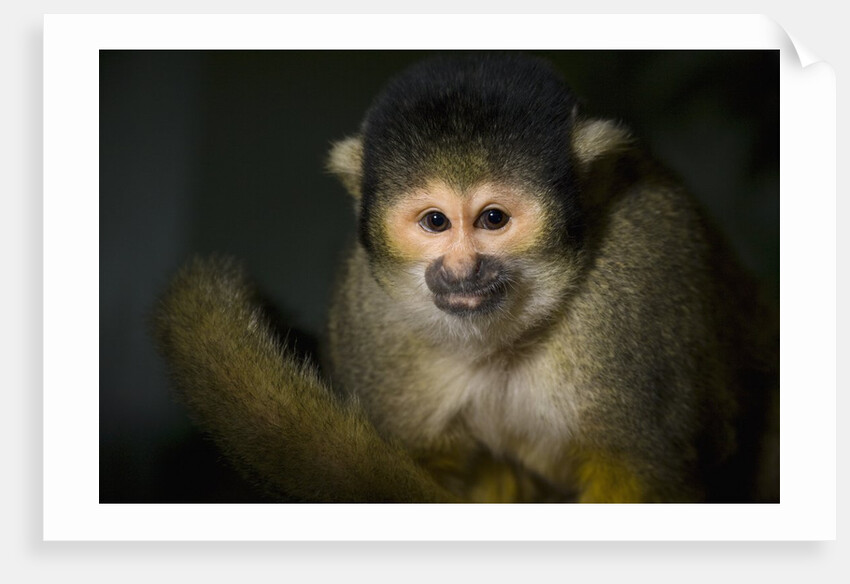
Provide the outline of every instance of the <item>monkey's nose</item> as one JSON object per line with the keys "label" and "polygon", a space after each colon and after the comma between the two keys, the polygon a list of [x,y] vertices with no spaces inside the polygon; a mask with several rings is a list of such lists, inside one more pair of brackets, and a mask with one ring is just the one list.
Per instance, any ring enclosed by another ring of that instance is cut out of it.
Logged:
{"label": "monkey's nose", "polygon": [[449,268],[442,257],[434,261],[426,270],[425,279],[430,290],[436,294],[468,294],[485,293],[500,279],[502,271],[500,262],[494,258],[488,256],[476,255],[471,262],[458,265],[453,269]]}
{"label": "monkey's nose", "polygon": [[491,312],[505,301],[508,289],[508,278],[500,261],[490,256],[480,256],[462,272],[448,270],[442,260],[436,260],[426,269],[425,280],[428,287],[433,294],[433,302],[440,310],[460,316],[467,316]]}
{"label": "monkey's nose", "polygon": [[482,262],[480,258],[475,256],[471,262],[455,262],[450,265],[446,262],[445,258],[441,257],[432,264],[426,273],[426,278],[430,276],[429,280],[432,291],[447,292],[461,291],[476,286],[478,283],[481,272]]}
{"label": "monkey's nose", "polygon": [[463,262],[455,262],[449,265],[443,257],[437,261],[440,262],[437,276],[445,286],[455,286],[460,285],[464,282],[471,282],[477,280],[481,272],[482,261],[480,257],[476,256],[471,261]]}

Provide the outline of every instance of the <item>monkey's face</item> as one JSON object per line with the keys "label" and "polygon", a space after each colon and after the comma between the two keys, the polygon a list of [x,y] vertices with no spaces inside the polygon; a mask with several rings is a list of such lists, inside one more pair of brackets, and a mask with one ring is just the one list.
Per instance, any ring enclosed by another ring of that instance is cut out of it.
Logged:
{"label": "monkey's face", "polygon": [[382,224],[383,246],[392,260],[377,267],[379,278],[391,294],[411,309],[411,315],[425,316],[425,322],[476,327],[481,333],[499,323],[506,328],[527,324],[553,305],[570,282],[569,271],[553,268],[553,261],[564,266],[564,254],[547,260],[548,209],[539,201],[519,188],[501,184],[484,183],[460,191],[441,181],[431,181],[390,203]]}
{"label": "monkey's face", "polygon": [[503,306],[507,301],[512,279],[507,256],[523,251],[533,244],[539,231],[535,218],[541,213],[532,201],[503,186],[481,185],[461,194],[445,184],[432,182],[392,207],[387,217],[386,230],[390,243],[400,256],[424,267],[424,282],[436,307],[450,314],[464,316],[488,313]]}
{"label": "monkey's face", "polygon": [[429,60],[392,80],[375,100],[362,125],[362,133],[335,144],[328,165],[357,200],[360,243],[368,259],[372,274],[392,300],[391,309],[424,331],[436,331],[438,338],[513,336],[549,317],[577,278],[584,225],[573,163],[582,161],[571,141],[576,113],[574,96],[549,67],[534,59],[493,56],[482,58],[464,56]]}

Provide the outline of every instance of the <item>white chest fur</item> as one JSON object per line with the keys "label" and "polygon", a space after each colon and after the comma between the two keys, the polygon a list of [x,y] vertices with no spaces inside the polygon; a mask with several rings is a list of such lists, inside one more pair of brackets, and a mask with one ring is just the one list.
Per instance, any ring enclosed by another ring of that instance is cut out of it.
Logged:
{"label": "white chest fur", "polygon": [[432,394],[434,398],[428,405],[423,429],[432,436],[438,435],[449,423],[459,418],[476,439],[485,445],[496,455],[505,455],[525,463],[530,467],[539,468],[546,467],[559,457],[572,435],[577,421],[577,398],[565,371],[543,366],[545,362],[552,363],[552,358],[544,353],[507,363],[496,358],[474,364],[457,355],[442,357],[429,368],[430,388],[440,388]]}

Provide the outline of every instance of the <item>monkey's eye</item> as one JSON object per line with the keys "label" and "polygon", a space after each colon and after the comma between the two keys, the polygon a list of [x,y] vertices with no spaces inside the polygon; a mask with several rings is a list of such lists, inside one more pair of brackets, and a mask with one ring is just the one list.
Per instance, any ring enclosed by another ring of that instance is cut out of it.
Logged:
{"label": "monkey's eye", "polygon": [[419,221],[419,225],[426,230],[430,232],[441,232],[447,230],[451,224],[447,217],[440,212],[432,211],[427,214]]}
{"label": "monkey's eye", "polygon": [[508,223],[510,216],[506,213],[496,208],[492,208],[484,211],[479,217],[475,223],[476,227],[492,230],[497,230],[503,228]]}

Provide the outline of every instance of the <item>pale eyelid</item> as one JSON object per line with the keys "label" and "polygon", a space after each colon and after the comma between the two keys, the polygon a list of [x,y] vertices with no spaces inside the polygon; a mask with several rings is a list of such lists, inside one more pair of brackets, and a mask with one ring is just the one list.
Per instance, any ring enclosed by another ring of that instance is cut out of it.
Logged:
{"label": "pale eyelid", "polygon": [[426,217],[430,214],[435,213],[440,213],[448,218],[445,212],[438,208],[433,207],[421,212],[416,215],[416,223],[420,222]]}
{"label": "pale eyelid", "polygon": [[511,216],[511,214],[504,205],[494,202],[489,202],[486,204],[481,206],[478,214],[479,218],[484,212],[495,209],[507,214]]}

